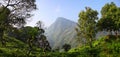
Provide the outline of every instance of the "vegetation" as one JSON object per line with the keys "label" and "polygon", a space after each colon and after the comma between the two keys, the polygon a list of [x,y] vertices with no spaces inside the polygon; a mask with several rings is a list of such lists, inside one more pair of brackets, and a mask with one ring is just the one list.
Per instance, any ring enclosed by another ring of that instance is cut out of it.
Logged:
{"label": "vegetation", "polygon": [[77,33],[78,36],[83,43],[81,44],[89,44],[90,46],[91,48],[92,46],[92,42],[95,38],[96,32],[96,20],[98,19],[97,15],[98,15],[97,11],[90,9],[92,8],[86,7],[86,11],[81,11],[79,15],[78,26],[76,29]]}
{"label": "vegetation", "polygon": [[63,47],[64,50],[67,51],[72,48],[71,47],[69,44],[64,44]]}
{"label": "vegetation", "polygon": [[[120,7],[117,7],[113,2],[104,6],[101,11],[102,16],[99,21],[97,16],[98,14],[98,12],[97,11],[92,9],[88,7],[87,6],[85,11],[81,11],[79,15],[78,26],[76,29],[77,33],[77,37],[81,40],[79,40],[81,45],[75,48],[71,48],[71,45],[67,44],[64,44],[63,47],[66,52],[62,52],[56,51],[52,52],[48,40],[47,42],[47,37],[44,35],[45,31],[41,22],[42,21],[38,21],[36,27],[24,26],[26,22],[25,20],[28,18],[32,17],[31,16],[30,12],[36,9],[36,7],[35,0],[18,0],[20,1],[14,0],[1,0],[3,1],[2,6],[0,8],[0,57],[120,57],[120,36],[118,32],[119,32],[120,26],[120,16],[119,18],[120,12]],[[110,34],[95,40],[96,32],[100,30],[104,30],[112,32],[113,31],[115,32],[115,36],[114,34]],[[5,4],[3,4],[4,3],[5,1]],[[24,11],[24,15],[23,13]]]}
{"label": "vegetation", "polygon": [[5,47],[6,43],[5,45],[6,41],[4,40],[6,40],[4,36],[5,35],[5,31],[9,29],[7,28],[10,28],[14,26],[18,26],[19,27],[23,26],[26,22],[25,23],[25,19],[31,17],[31,16],[30,12],[36,9],[36,7],[35,0],[28,0],[30,1],[24,0],[18,0],[20,1],[14,0],[1,0],[0,5],[1,3],[0,7],[1,5],[0,10],[0,27],[1,35],[0,39],[2,43],[2,45],[4,45]]}
{"label": "vegetation", "polygon": [[120,15],[120,8],[118,7],[112,2],[113,3],[107,4],[102,8],[101,12],[102,16],[100,20],[99,19],[97,26],[98,24],[98,29],[101,30],[109,31],[111,35],[113,30],[117,36],[120,26],[120,21],[119,23],[120,17],[117,15]]}

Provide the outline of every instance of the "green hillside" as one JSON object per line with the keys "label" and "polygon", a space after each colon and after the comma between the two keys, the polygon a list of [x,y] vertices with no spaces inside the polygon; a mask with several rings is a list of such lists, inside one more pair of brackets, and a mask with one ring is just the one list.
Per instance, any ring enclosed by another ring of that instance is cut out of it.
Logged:
{"label": "green hillside", "polygon": [[[0,45],[0,57],[5,56],[5,57],[16,57],[19,56],[19,57],[25,57],[25,56],[28,56],[26,54],[28,49],[28,45],[21,41],[15,38],[10,37],[6,40],[7,42],[6,42],[6,46],[2,46],[2,45]],[[34,47],[34,51],[32,51],[32,54],[30,56],[35,56],[35,55],[40,53],[40,49],[39,48]],[[0,44],[2,44],[0,43]],[[34,54],[34,55],[33,55]]]}
{"label": "green hillside", "polygon": [[83,46],[70,49],[68,52],[53,52],[47,53],[49,54],[45,56],[52,57],[120,57],[120,53],[119,55],[120,51],[120,35],[117,39],[117,37],[113,35],[108,35],[110,36],[99,37],[101,38],[93,42],[92,46],[93,45],[92,49],[89,45],[87,45]]}
{"label": "green hillside", "polygon": [[[99,39],[93,42],[93,48],[90,48],[89,45],[84,46],[80,47],[73,48],[71,49],[67,52],[45,52],[47,53],[41,52],[39,48],[34,47],[34,49],[31,53],[30,56],[43,57],[74,57],[72,56],[77,57],[90,57],[88,56],[93,57],[118,57],[120,56],[119,52],[120,54],[120,35],[119,38],[116,38],[116,36],[110,35],[108,36],[101,37],[100,39]],[[28,45],[21,41],[16,39],[16,38],[9,37],[7,40],[6,47],[2,47],[4,46],[0,45],[0,57],[4,57],[2,56],[7,57],[29,57],[26,55],[27,51],[28,47],[27,47]]]}

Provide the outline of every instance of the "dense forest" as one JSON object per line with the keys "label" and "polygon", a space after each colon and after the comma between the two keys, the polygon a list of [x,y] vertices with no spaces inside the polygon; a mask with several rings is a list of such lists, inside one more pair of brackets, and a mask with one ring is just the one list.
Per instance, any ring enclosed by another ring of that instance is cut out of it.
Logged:
{"label": "dense forest", "polygon": [[[37,10],[37,5],[35,4],[35,0],[1,0],[0,3],[0,57],[120,57],[120,7],[116,6],[117,5],[113,2],[105,4],[101,9],[101,16],[102,17],[98,18],[98,12],[89,7],[85,7],[85,10],[81,11],[78,16],[79,17],[78,21],[77,26],[75,29],[75,31],[77,34],[76,38],[75,38],[79,43],[75,48],[71,48],[71,45],[69,44],[64,44],[62,47],[63,51],[62,52],[58,51],[61,49],[52,49],[50,45],[46,35],[45,34],[45,30],[43,25],[41,21],[38,21],[34,27],[29,26],[25,26],[27,19],[30,19],[28,18],[32,17],[32,11]],[[100,31],[106,31],[110,33],[108,35],[97,38],[96,37],[96,33]]]}

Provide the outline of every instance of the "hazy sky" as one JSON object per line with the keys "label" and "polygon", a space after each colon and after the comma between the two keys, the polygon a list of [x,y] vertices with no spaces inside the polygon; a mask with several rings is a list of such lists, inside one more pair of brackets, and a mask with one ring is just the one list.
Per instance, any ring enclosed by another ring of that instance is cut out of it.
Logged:
{"label": "hazy sky", "polygon": [[34,15],[31,19],[33,20],[29,20],[27,25],[34,26],[36,22],[40,20],[41,21],[43,22],[46,27],[50,26],[56,19],[58,17],[63,17],[73,21],[77,22],[78,18],[78,15],[81,10],[85,10],[86,5],[87,7],[91,7],[93,9],[98,11],[99,13],[99,18],[100,16],[100,11],[103,6],[107,3],[113,2],[118,6],[120,7],[120,0],[36,0],[37,5],[38,9],[39,10],[34,11],[33,15],[34,13]]}

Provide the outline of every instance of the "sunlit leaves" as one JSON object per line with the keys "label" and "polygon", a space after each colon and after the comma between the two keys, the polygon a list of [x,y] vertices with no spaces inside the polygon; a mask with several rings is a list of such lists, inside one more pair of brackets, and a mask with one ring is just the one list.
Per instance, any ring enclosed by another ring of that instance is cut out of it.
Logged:
{"label": "sunlit leaves", "polygon": [[87,43],[91,43],[91,41],[95,38],[96,30],[96,20],[99,18],[97,16],[98,14],[96,10],[92,10],[91,8],[87,7],[86,6],[86,11],[81,11],[79,15],[78,26],[76,29],[78,37],[81,38],[82,41]]}
{"label": "sunlit leaves", "polygon": [[97,25],[98,25],[99,30],[113,31],[118,31],[120,27],[120,21],[119,23],[120,18],[119,14],[120,16],[120,8],[116,6],[112,1],[109,5],[108,2],[106,5],[105,3],[105,7],[104,5],[101,11],[102,16],[100,20],[99,20]]}

